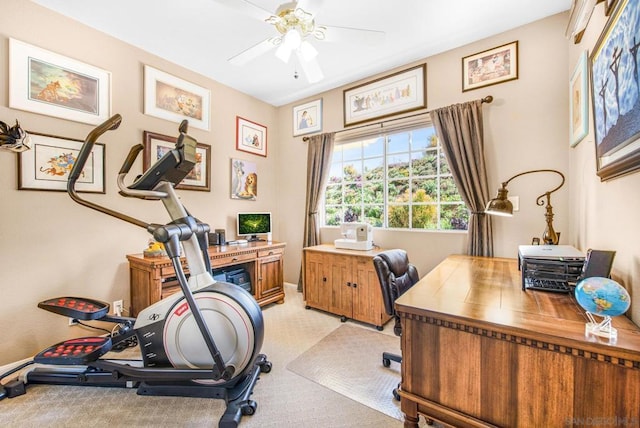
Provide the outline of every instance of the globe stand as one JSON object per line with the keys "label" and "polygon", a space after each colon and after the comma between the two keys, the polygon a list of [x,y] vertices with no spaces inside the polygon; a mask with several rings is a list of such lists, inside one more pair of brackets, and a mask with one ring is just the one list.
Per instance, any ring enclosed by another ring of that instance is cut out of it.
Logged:
{"label": "globe stand", "polygon": [[586,314],[589,321],[585,325],[585,336],[594,335],[609,339],[610,342],[617,342],[617,329],[613,327],[611,323],[612,319],[609,315],[605,315],[602,320],[602,321],[598,323],[593,314],[587,311]]}

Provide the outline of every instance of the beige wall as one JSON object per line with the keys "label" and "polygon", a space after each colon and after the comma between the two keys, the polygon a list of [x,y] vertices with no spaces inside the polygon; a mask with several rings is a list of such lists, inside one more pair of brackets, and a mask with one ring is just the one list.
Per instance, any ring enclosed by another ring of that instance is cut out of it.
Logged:
{"label": "beige wall", "polygon": [[[4,0],[0,30],[0,120],[11,123],[17,118],[26,130],[83,140],[92,126],[8,108],[8,38],[12,37],[112,72],[112,113],[121,113],[123,121],[119,129],[106,134],[100,141],[106,143],[106,195],[84,195],[95,202],[138,217],[147,222],[167,222],[168,218],[161,203],[124,198],[117,194],[116,175],[131,145],[141,143],[144,130],[175,136],[178,124],[143,114],[143,64],[149,65],[209,89],[212,101],[211,132],[192,128],[190,132],[199,142],[211,145],[212,169],[211,192],[178,191],[189,211],[215,228],[224,227],[231,234],[235,233],[235,213],[244,210],[270,210],[279,218],[276,160],[280,155],[277,137],[277,109],[269,105],[77,23],[26,0]],[[91,297],[110,302],[124,297],[126,306],[129,300],[129,278],[126,254],[141,252],[146,246],[148,235],[144,230],[75,204],[64,192],[17,191],[17,155],[1,151],[0,210],[0,324],[6,327],[0,335],[0,365],[27,356],[57,341],[91,332],[69,327],[65,319],[37,308],[37,303],[47,298],[65,295]],[[260,178],[258,200],[253,202],[230,199],[230,158],[239,158],[257,163]],[[235,150],[235,115],[253,120],[268,127],[268,158]],[[139,159],[131,170],[132,177],[140,173],[143,163]],[[278,223],[273,234],[278,237]]]}
{"label": "beige wall", "polygon": [[[570,205],[571,209],[570,226],[572,240],[575,246],[584,250],[591,248],[617,251],[613,269],[613,277],[628,289],[632,297],[631,316],[636,323],[640,323],[640,255],[640,247],[638,243],[640,236],[640,224],[637,219],[640,208],[640,172],[604,182],[595,174],[596,166],[593,120],[590,116],[590,127],[588,136],[570,151],[569,180],[570,188]],[[591,52],[606,22],[603,3],[596,6],[590,22],[580,43],[576,45],[570,44],[568,52],[569,60],[568,77],[572,73],[579,56],[585,50]]]}
{"label": "beige wall", "polygon": [[[123,114],[123,126],[100,139],[106,146],[107,195],[90,195],[91,199],[147,221],[166,222],[161,204],[127,199],[117,196],[115,177],[130,146],[141,142],[144,129],[174,136],[178,124],[143,115],[142,68],[145,63],[210,89],[212,96],[211,132],[194,129],[190,133],[201,142],[212,145],[212,192],[179,191],[189,210],[214,228],[225,227],[230,235],[235,230],[234,213],[243,210],[271,210],[275,218],[274,239],[288,243],[285,261],[285,281],[297,282],[300,271],[307,149],[301,138],[292,138],[291,104],[278,109],[44,9],[26,0],[4,0],[0,34],[0,120],[10,122],[17,118],[27,130],[81,139],[92,129],[89,125],[8,109],[8,37],[13,37],[111,71],[113,112]],[[556,231],[562,231],[562,243],[584,248],[618,249],[614,272],[634,294],[634,319],[640,319],[632,278],[640,273],[637,245],[632,238],[640,235],[631,213],[639,209],[634,192],[640,182],[640,173],[601,184],[596,176],[592,135],[571,150],[568,143],[568,81],[579,52],[592,46],[604,22],[599,5],[582,44],[575,47],[564,38],[567,14],[561,14],[418,62],[427,62],[428,110],[493,94],[495,102],[484,106],[486,151],[490,189],[520,171],[550,167],[567,173],[568,184],[553,195]],[[63,192],[17,191],[17,170],[15,154],[0,153],[2,220],[0,224],[0,296],[0,322],[6,327],[0,337],[0,365],[27,356],[56,341],[87,333],[69,327],[64,319],[36,308],[38,300],[60,295],[82,295],[109,301],[129,296],[129,280],[125,254],[140,252],[147,242],[147,232],[72,203]],[[494,218],[496,256],[515,257],[518,245],[541,235],[544,228],[544,209],[535,205],[536,197],[556,184],[556,177],[539,174],[514,181],[509,187],[510,195],[519,196],[521,210],[512,219]],[[460,58],[518,39],[520,75],[518,80],[465,93],[461,91]],[[465,252],[466,233],[394,232],[375,230],[375,242],[384,247],[405,247],[423,275],[449,254]],[[229,166],[231,157],[257,162],[260,175],[259,197],[257,203],[229,199]],[[235,115],[260,122],[269,128],[268,158],[235,151]],[[338,88],[309,99],[323,98],[325,131],[342,130],[342,89]],[[329,243],[338,236],[335,228],[322,229],[322,240]],[[611,203],[625,204],[625,211],[602,208]],[[141,171],[140,160],[131,173]]]}
{"label": "beige wall", "polygon": [[[500,183],[515,174],[526,170],[548,168],[568,172],[568,105],[566,40],[564,36],[567,14],[560,14],[487,39],[416,62],[427,64],[427,110],[494,95],[494,103],[483,106],[485,131],[485,151],[489,174],[488,180],[493,196]],[[511,218],[493,218],[495,256],[516,257],[518,245],[531,242],[533,236],[541,236],[545,227],[544,208],[536,205],[535,201],[538,196],[559,183],[559,177],[555,175],[536,174],[516,180],[509,185],[510,196],[520,196],[520,211]],[[461,89],[461,58],[468,55],[514,41],[519,41],[519,79],[463,93]],[[423,276],[448,254],[466,252],[466,233],[400,232],[374,230],[374,239],[377,244],[386,248],[399,246],[405,248]],[[301,137],[291,138],[291,105],[280,109],[279,120],[286,132],[282,140],[290,139],[290,150],[283,150],[281,162],[283,170],[291,170],[291,176],[296,177],[305,172],[306,146]],[[282,180],[281,206],[286,214],[295,213],[286,223],[299,229],[303,224],[305,182],[300,180]],[[317,95],[323,99],[323,131],[337,131],[343,129],[342,114],[343,90],[360,82]],[[564,232],[562,243],[569,244],[569,187],[565,186],[553,195],[555,230]],[[288,277],[292,282],[299,273],[302,243],[288,240],[289,256],[286,267]],[[331,242],[339,236],[336,228],[324,228],[321,235],[322,242]]]}

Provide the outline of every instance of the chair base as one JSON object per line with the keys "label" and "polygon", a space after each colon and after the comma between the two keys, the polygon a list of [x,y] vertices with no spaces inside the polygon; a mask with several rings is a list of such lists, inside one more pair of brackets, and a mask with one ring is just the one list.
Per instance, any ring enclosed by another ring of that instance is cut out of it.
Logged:
{"label": "chair base", "polygon": [[399,363],[403,362],[402,361],[402,357],[401,355],[395,354],[388,352],[383,352],[382,358],[382,362],[384,367],[389,367],[392,360],[393,361]]}
{"label": "chair base", "polygon": [[[384,367],[390,367],[392,361],[399,363],[403,362],[402,361],[402,355],[395,354],[388,352],[383,352],[382,358],[382,362]],[[400,388],[400,382],[398,385],[392,392],[394,397],[397,401],[400,401],[400,396],[398,392]]]}

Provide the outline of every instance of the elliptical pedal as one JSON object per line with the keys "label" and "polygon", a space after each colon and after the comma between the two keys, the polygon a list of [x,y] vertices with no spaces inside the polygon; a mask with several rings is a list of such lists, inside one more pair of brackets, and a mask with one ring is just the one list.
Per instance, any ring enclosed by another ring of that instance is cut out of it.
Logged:
{"label": "elliptical pedal", "polygon": [[42,364],[71,365],[85,365],[96,360],[101,356],[110,351],[112,346],[112,342],[110,337],[85,337],[66,340],[50,347],[41,352],[34,357],[34,362]]}
{"label": "elliptical pedal", "polygon": [[105,316],[109,309],[109,304],[96,300],[84,298],[72,297],[60,297],[46,300],[42,302],[38,303],[38,307],[57,314],[80,320],[93,320],[101,318]]}

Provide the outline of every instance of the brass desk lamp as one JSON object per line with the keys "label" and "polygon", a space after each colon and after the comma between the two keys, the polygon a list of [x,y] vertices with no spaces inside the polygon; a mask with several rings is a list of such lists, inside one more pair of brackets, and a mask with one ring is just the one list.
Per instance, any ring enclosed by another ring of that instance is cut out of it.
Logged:
{"label": "brass desk lamp", "polygon": [[517,177],[528,174],[542,172],[550,172],[555,173],[561,176],[562,182],[555,188],[540,195],[536,200],[537,205],[541,206],[545,203],[543,199],[546,195],[546,211],[545,215],[546,221],[546,227],[542,237],[543,243],[549,245],[557,245],[559,240],[559,236],[554,230],[552,221],[554,216],[550,199],[551,194],[559,189],[564,185],[565,179],[564,175],[560,172],[556,170],[546,169],[540,169],[538,170],[533,170],[520,173],[510,178],[505,182],[503,182],[501,188],[499,189],[496,197],[488,202],[485,209],[485,213],[494,215],[509,216],[513,216],[513,205],[507,198],[508,191],[507,188],[508,183]]}

